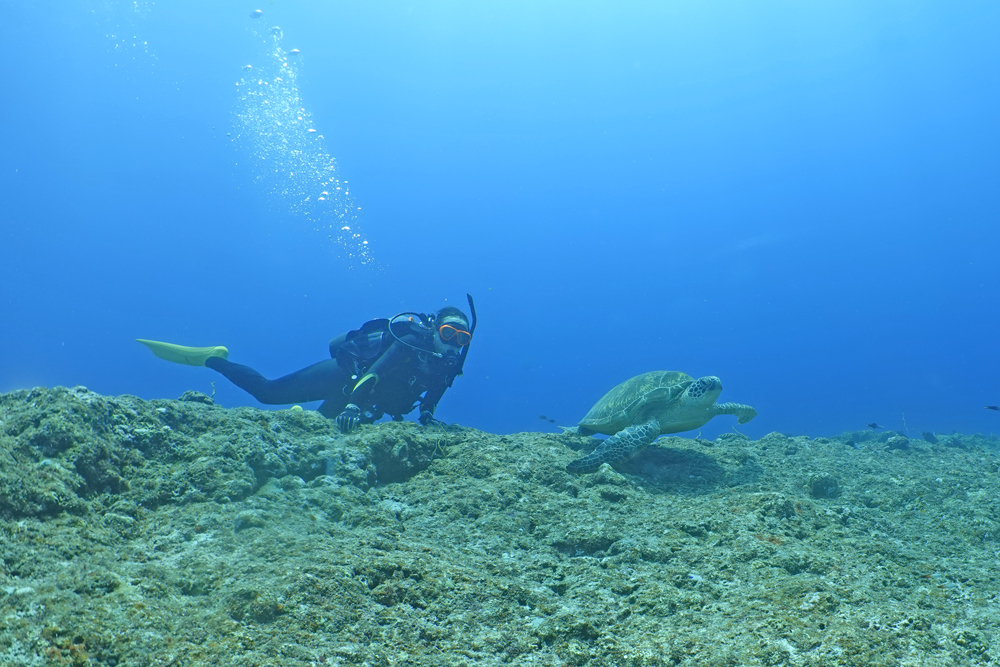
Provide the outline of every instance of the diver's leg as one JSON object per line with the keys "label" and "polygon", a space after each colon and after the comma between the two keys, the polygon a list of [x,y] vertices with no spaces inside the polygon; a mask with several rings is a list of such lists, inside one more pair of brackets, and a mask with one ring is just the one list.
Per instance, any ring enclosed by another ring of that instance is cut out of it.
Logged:
{"label": "diver's leg", "polygon": [[206,366],[220,373],[236,385],[250,394],[261,403],[269,405],[280,405],[331,399],[343,396],[343,388],[350,378],[350,374],[342,370],[334,359],[322,361],[290,374],[274,380],[269,380],[250,367],[234,363],[220,357],[213,357],[204,362]]}

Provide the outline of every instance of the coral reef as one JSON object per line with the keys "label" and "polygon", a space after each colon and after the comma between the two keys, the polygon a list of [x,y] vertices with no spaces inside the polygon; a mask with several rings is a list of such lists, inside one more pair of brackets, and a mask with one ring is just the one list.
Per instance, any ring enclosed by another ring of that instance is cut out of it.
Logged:
{"label": "coral reef", "polygon": [[811,439],[773,433],[755,442],[734,433],[709,441],[667,436],[621,467],[573,477],[563,467],[596,441],[578,436],[531,433],[498,436],[460,427],[423,427],[411,422],[369,425],[346,437],[315,412],[219,408],[207,396],[190,392],[177,401],[100,396],[83,388],[16,391],[0,397],[0,665],[65,665],[559,665],[987,665],[1000,660],[997,553],[1000,531],[994,500],[1000,495],[998,442],[982,436],[952,436],[937,443],[886,433]]}

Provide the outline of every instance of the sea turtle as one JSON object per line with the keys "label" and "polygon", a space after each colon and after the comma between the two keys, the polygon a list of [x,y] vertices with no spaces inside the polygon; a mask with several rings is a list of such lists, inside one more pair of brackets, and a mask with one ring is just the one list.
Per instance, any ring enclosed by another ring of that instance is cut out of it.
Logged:
{"label": "sea turtle", "polygon": [[591,454],[570,463],[566,469],[572,473],[586,473],[595,471],[604,463],[613,463],[627,459],[650,444],[660,435],[692,430],[705,424],[716,415],[729,414],[737,416],[740,425],[756,417],[756,410],[749,406],[733,403],[714,403],[723,389],[719,377],[707,376],[696,380],[684,373],[673,371],[652,371],[628,379],[607,392],[590,410],[576,427],[566,430],[585,435],[600,433],[611,436],[598,446]]}

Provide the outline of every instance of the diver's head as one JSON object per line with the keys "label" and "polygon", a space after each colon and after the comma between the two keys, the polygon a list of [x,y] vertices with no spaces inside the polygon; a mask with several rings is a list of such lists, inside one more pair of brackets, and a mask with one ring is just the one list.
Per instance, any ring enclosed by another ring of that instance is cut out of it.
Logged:
{"label": "diver's head", "polygon": [[463,346],[469,344],[472,336],[467,318],[461,310],[452,306],[446,306],[436,313],[434,320],[434,341],[435,351],[442,355],[445,359],[456,359]]}

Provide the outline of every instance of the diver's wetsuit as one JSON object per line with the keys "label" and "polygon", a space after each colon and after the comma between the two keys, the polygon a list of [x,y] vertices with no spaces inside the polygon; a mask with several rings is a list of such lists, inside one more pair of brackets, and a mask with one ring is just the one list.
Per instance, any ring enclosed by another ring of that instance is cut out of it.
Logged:
{"label": "diver's wetsuit", "polygon": [[[434,330],[412,319],[394,322],[389,333],[390,319],[379,319],[368,322],[360,328],[337,337],[330,341],[331,358],[274,380],[269,380],[250,367],[234,363],[220,357],[210,357],[204,364],[221,374],[263,404],[280,405],[323,400],[318,412],[330,418],[338,416],[350,402],[361,408],[361,423],[372,423],[387,414],[398,420],[419,404],[421,413],[434,411],[439,400],[461,370],[458,355],[443,357],[427,350],[433,350]],[[356,386],[360,380],[373,373],[378,378]]]}

